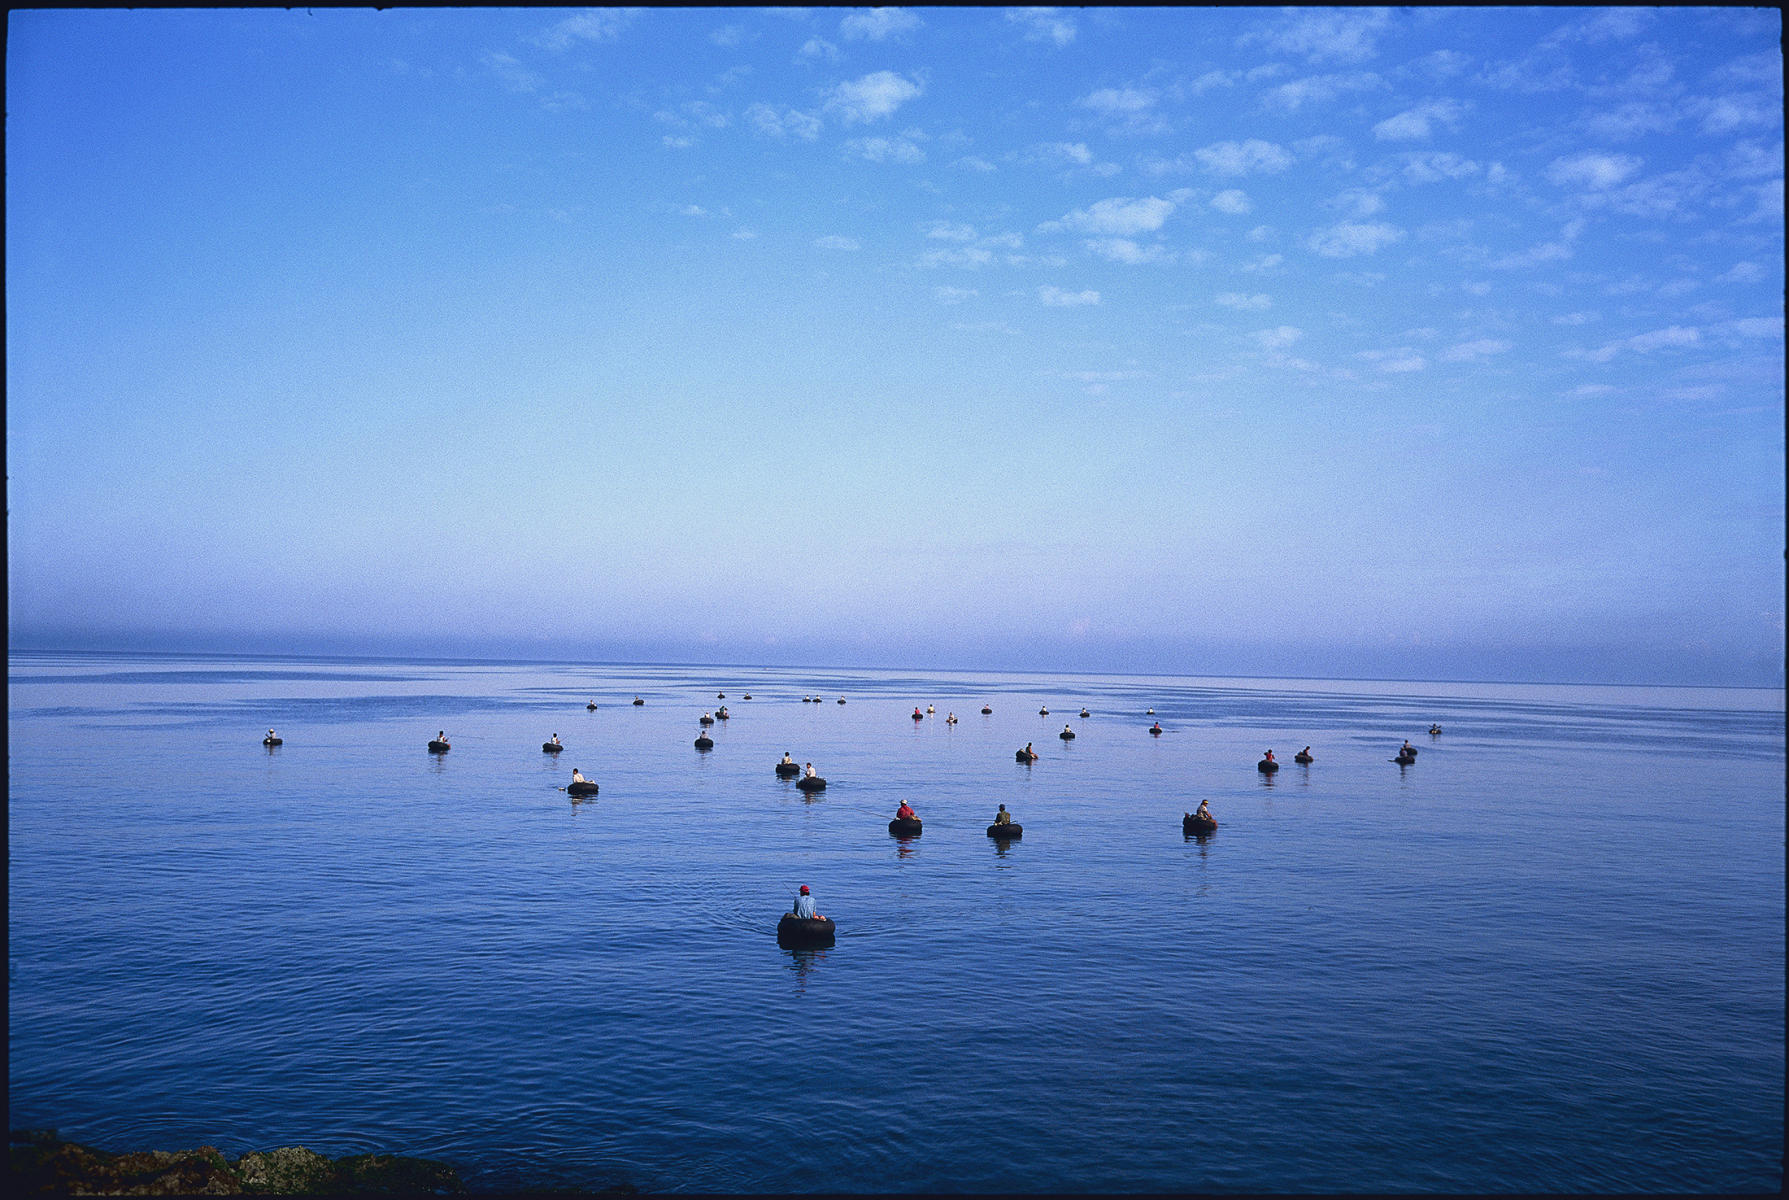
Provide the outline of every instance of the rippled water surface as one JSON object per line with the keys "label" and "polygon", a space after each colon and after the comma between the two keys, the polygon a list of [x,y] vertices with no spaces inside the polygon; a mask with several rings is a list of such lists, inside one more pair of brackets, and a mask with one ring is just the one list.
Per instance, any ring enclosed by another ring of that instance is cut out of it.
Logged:
{"label": "rippled water surface", "polygon": [[[476,1187],[605,1186],[677,1191],[1777,1191],[1782,1183],[1784,1087],[1784,710],[1780,691],[1539,686],[12,654],[9,663],[10,1122],[114,1149],[215,1144],[230,1154],[299,1143],[332,1155],[374,1150],[446,1158]],[[779,950],[773,927],[801,882],[839,926],[833,949]],[[771,772],[785,750],[830,781],[812,801]],[[1221,826],[1206,839],[1184,837],[1180,817],[1205,798]],[[885,824],[903,798],[925,819],[919,838],[894,839]],[[1025,830],[1004,849],[984,834],[1001,802]],[[725,703],[711,752],[696,752],[697,717]],[[561,791],[575,765],[602,788],[578,804]],[[1411,767],[1388,761],[1405,737],[1421,750]],[[1285,767],[1270,778],[1254,766],[1268,746]],[[451,752],[425,750],[445,727]]]}

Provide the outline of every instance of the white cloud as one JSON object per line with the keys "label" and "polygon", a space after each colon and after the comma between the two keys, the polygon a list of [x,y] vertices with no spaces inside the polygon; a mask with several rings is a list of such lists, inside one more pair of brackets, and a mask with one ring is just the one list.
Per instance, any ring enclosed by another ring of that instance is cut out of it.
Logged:
{"label": "white cloud", "polygon": [[511,92],[532,93],[538,91],[545,83],[544,77],[523,65],[518,59],[506,53],[494,52],[485,55],[483,62]]}
{"label": "white cloud", "polygon": [[934,287],[934,296],[941,304],[955,305],[980,295],[976,289],[969,289],[946,286]]}
{"label": "white cloud", "polygon": [[979,268],[993,263],[993,255],[990,250],[977,246],[966,246],[959,248],[931,250],[920,257],[919,264],[923,267],[940,267],[949,266],[969,268]]}
{"label": "white cloud", "polygon": [[1600,139],[1619,141],[1631,140],[1652,133],[1664,133],[1672,131],[1679,122],[1679,115],[1674,106],[1636,101],[1628,101],[1609,108],[1599,108],[1585,115],[1582,121],[1583,127],[1594,136]]}
{"label": "white cloud", "polygon": [[689,136],[677,135],[667,135],[662,138],[662,144],[670,148],[681,149],[689,148],[695,145],[695,139]]}
{"label": "white cloud", "polygon": [[1282,255],[1276,253],[1266,255],[1250,263],[1245,264],[1240,268],[1246,272],[1255,273],[1275,270],[1283,264],[1284,260]]}
{"label": "white cloud", "polygon": [[1303,337],[1303,331],[1296,327],[1282,325],[1276,328],[1257,331],[1253,334],[1254,339],[1265,349],[1278,350],[1287,348]]}
{"label": "white cloud", "polygon": [[975,230],[970,225],[939,220],[931,223],[926,235],[928,238],[960,242],[969,242],[975,239]]}
{"label": "white cloud", "polygon": [[1215,297],[1215,303],[1221,306],[1242,311],[1256,311],[1268,309],[1271,305],[1271,300],[1266,294],[1223,293]]}
{"label": "white cloud", "polygon": [[1450,152],[1414,152],[1402,156],[1403,172],[1406,181],[1413,184],[1424,184],[1464,178],[1475,173],[1480,169],[1477,163]]}
{"label": "white cloud", "polygon": [[1084,245],[1090,251],[1111,261],[1131,265],[1164,261],[1171,257],[1170,251],[1158,244],[1142,245],[1131,239],[1115,237],[1085,241]]}
{"label": "white cloud", "polygon": [[1728,283],[1752,283],[1762,280],[1765,274],[1762,268],[1754,262],[1743,261],[1736,264],[1726,272],[1716,278],[1715,282]]}
{"label": "white cloud", "polygon": [[613,40],[631,24],[639,10],[623,8],[595,8],[582,11],[557,23],[535,39],[536,44],[559,52],[580,41],[601,42]]}
{"label": "white cloud", "polygon": [[1093,290],[1085,290],[1078,292],[1071,292],[1052,286],[1045,286],[1040,288],[1038,293],[1040,302],[1047,306],[1066,307],[1096,305],[1100,302],[1100,292]]}
{"label": "white cloud", "polygon": [[1025,26],[1024,38],[1028,41],[1048,41],[1059,47],[1068,45],[1075,39],[1077,28],[1075,21],[1060,8],[1050,7],[1026,7],[1007,10],[1006,15],[1009,21]]}
{"label": "white cloud", "polygon": [[1553,324],[1564,326],[1580,326],[1594,322],[1600,319],[1599,313],[1579,311],[1557,316],[1551,319]]}
{"label": "white cloud", "polygon": [[892,72],[884,70],[867,75],[857,80],[840,83],[833,89],[826,102],[826,109],[839,112],[846,124],[865,123],[888,117],[903,104],[923,93],[922,86]]}
{"label": "white cloud", "polygon": [[829,235],[814,239],[813,244],[816,248],[846,251],[855,251],[860,249],[860,243],[851,238],[834,235]]}
{"label": "white cloud", "polygon": [[1038,144],[1031,149],[1032,158],[1042,161],[1056,161],[1085,166],[1093,162],[1093,155],[1084,143],[1055,142]]}
{"label": "white cloud", "polygon": [[743,26],[735,24],[729,24],[713,30],[709,35],[709,40],[717,46],[726,47],[734,47],[746,39],[746,31]]}
{"label": "white cloud", "polygon": [[1700,343],[1700,332],[1695,327],[1673,326],[1634,336],[1627,339],[1627,345],[1637,352],[1646,353],[1659,349],[1692,346]]}
{"label": "white cloud", "polygon": [[1784,335],[1785,325],[1783,317],[1768,317],[1766,318],[1743,318],[1728,322],[1721,327],[1723,331],[1744,338],[1769,338],[1781,340]]}
{"label": "white cloud", "polygon": [[873,162],[893,162],[905,164],[917,164],[925,161],[925,152],[913,141],[913,136],[911,132],[895,138],[879,137],[852,139],[845,143],[845,149],[848,154]]}
{"label": "white cloud", "polygon": [[1597,189],[1611,188],[1628,178],[1642,165],[1642,160],[1630,155],[1587,152],[1574,156],[1556,158],[1548,167],[1546,173],[1549,180],[1558,186],[1584,186]]}
{"label": "white cloud", "polygon": [[756,231],[748,227],[742,227],[733,231],[731,237],[737,240],[750,240],[755,239],[758,235]]}
{"label": "white cloud", "polygon": [[797,51],[796,59],[801,62],[837,61],[840,55],[837,47],[821,38],[812,37]]}
{"label": "white cloud", "polygon": [[1370,189],[1356,188],[1341,192],[1329,202],[1328,207],[1346,211],[1350,215],[1356,218],[1364,218],[1378,214],[1385,209],[1385,202],[1379,193]]}
{"label": "white cloud", "polygon": [[1047,223],[1039,229],[1067,228],[1089,233],[1123,237],[1158,230],[1176,207],[1173,201],[1157,197],[1140,198],[1116,197],[1099,201],[1087,208],[1067,214],[1057,222]]}
{"label": "white cloud", "polygon": [[1263,102],[1290,113],[1296,112],[1307,103],[1324,103],[1347,93],[1375,89],[1383,86],[1383,80],[1377,75],[1369,72],[1308,77],[1281,85],[1268,92]]}
{"label": "white cloud", "polygon": [[1273,50],[1286,54],[1301,55],[1313,62],[1327,61],[1360,62],[1376,55],[1378,37],[1387,31],[1391,23],[1390,10],[1383,8],[1300,9],[1283,10],[1277,22],[1270,27],[1244,36],[1240,41],[1263,43]]}
{"label": "white cloud", "polygon": [[1503,340],[1486,338],[1458,344],[1450,348],[1440,356],[1444,362],[1469,362],[1496,354],[1504,353],[1513,348],[1513,343]]}
{"label": "white cloud", "polygon": [[1341,258],[1374,253],[1387,246],[1402,240],[1406,235],[1402,229],[1385,223],[1342,222],[1311,235],[1307,243],[1312,250],[1325,257]]}
{"label": "white cloud", "polygon": [[1604,396],[1615,393],[1618,389],[1610,385],[1604,384],[1583,384],[1573,389],[1569,394],[1574,398],[1588,399]]}
{"label": "white cloud", "polygon": [[1373,127],[1373,134],[1380,140],[1425,140],[1431,136],[1433,124],[1438,123],[1451,129],[1457,125],[1465,111],[1465,106],[1456,100],[1441,99],[1426,102],[1380,122]]}
{"label": "white cloud", "polygon": [[760,133],[779,138],[794,136],[804,140],[813,141],[820,135],[822,122],[813,115],[793,110],[778,111],[769,105],[760,102],[750,105],[744,112],[744,116]]}
{"label": "white cloud", "polygon": [[851,13],[840,21],[840,35],[849,39],[878,41],[919,28],[924,23],[918,16],[906,9],[895,7],[882,7]]}
{"label": "white cloud", "polygon": [[1375,364],[1380,371],[1388,373],[1408,373],[1426,369],[1427,363],[1423,356],[1407,347],[1403,347],[1393,350],[1361,351],[1355,357]]}
{"label": "white cloud", "polygon": [[1556,240],[1538,245],[1526,251],[1504,256],[1490,264],[1494,269],[1520,269],[1571,258],[1574,253],[1573,244],[1584,228],[1584,220],[1575,219],[1562,228],[1560,235]]}
{"label": "white cloud", "polygon": [[1206,169],[1219,175],[1240,176],[1256,172],[1272,173],[1285,170],[1293,164],[1293,158],[1279,145],[1256,139],[1240,142],[1219,142],[1197,150],[1194,155]]}
{"label": "white cloud", "polygon": [[1216,194],[1209,202],[1211,208],[1232,215],[1244,215],[1252,211],[1252,204],[1245,192],[1235,189],[1229,189]]}

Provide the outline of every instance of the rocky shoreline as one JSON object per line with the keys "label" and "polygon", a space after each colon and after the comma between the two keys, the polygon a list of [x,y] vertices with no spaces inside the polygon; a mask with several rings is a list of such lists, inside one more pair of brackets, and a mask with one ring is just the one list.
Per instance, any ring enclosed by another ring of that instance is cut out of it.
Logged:
{"label": "rocky shoreline", "polygon": [[299,1146],[249,1152],[231,1161],[213,1146],[171,1152],[155,1150],[113,1153],[59,1139],[55,1130],[13,1130],[9,1139],[9,1194],[45,1196],[92,1195],[273,1195],[314,1194],[349,1195],[455,1195],[467,1192],[454,1167],[438,1161],[393,1155],[363,1154],[332,1159]]}

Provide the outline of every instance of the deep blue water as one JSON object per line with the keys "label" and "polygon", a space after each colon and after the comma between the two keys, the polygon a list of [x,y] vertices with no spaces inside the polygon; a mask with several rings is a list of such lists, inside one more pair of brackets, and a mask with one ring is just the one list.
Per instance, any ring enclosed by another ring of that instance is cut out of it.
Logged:
{"label": "deep blue water", "polygon": [[[231,1154],[298,1143],[332,1155],[377,1150],[448,1159],[476,1188],[631,1185],[669,1191],[1778,1191],[1784,1179],[1784,697],[1777,691],[55,655],[10,656],[10,1121],[112,1149],[213,1144]],[[832,950],[779,950],[773,926],[802,882],[840,927]],[[830,780],[811,802],[771,770],[785,749]],[[1205,798],[1222,825],[1209,839],[1183,837],[1179,818]],[[926,820],[918,839],[891,838],[885,823],[903,798]],[[983,833],[1002,802],[1026,832],[1004,850]],[[597,799],[573,804],[561,789],[575,766],[602,785]],[[696,716],[724,704],[711,753],[695,752]],[[1421,750],[1407,769],[1387,761],[1405,737]],[[1271,780],[1254,768],[1268,746],[1285,765]],[[454,749],[431,757],[424,744],[444,727]],[[1029,740],[1043,757],[1027,768],[1012,755]]]}

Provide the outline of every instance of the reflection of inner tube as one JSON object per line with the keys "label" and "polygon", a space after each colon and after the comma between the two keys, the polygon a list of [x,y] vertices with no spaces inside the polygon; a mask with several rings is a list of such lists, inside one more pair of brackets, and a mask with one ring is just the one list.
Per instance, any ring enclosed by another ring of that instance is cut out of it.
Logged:
{"label": "reflection of inner tube", "polygon": [[836,928],[832,919],[823,917],[805,918],[798,917],[791,913],[786,913],[781,917],[777,929],[777,938],[779,946],[786,948],[817,947],[832,946],[835,940]]}
{"label": "reflection of inner tube", "polygon": [[816,776],[811,776],[800,779],[797,784],[798,789],[804,792],[815,792],[824,790],[826,786],[826,779]]}
{"label": "reflection of inner tube", "polygon": [[1201,818],[1193,814],[1186,814],[1183,818],[1183,833],[1209,833],[1217,829],[1217,822],[1211,818]]}
{"label": "reflection of inner tube", "polygon": [[922,832],[922,819],[916,818],[897,818],[890,821],[888,828],[891,834],[906,836],[917,835]]}
{"label": "reflection of inner tube", "polygon": [[598,784],[590,781],[574,781],[567,786],[567,793],[574,796],[585,795],[594,795],[598,793]]}
{"label": "reflection of inner tube", "polygon": [[1066,729],[1057,735],[1061,740],[1073,740],[1077,735],[1071,730]]}
{"label": "reflection of inner tube", "polygon": [[704,734],[695,739],[694,746],[699,750],[704,750],[711,749],[714,744],[713,739]]}
{"label": "reflection of inner tube", "polygon": [[987,827],[987,836],[997,838],[1016,838],[1022,836],[1022,826],[1017,823],[1001,824],[996,823]]}
{"label": "reflection of inner tube", "polygon": [[560,753],[563,749],[563,745],[552,742],[545,742],[542,746],[543,752],[550,753]]}
{"label": "reflection of inner tube", "polygon": [[778,777],[787,778],[799,774],[801,769],[799,764],[778,762],[775,768],[775,772]]}
{"label": "reflection of inner tube", "polygon": [[450,749],[450,743],[439,740],[431,740],[428,744],[429,751],[437,753],[444,752]]}
{"label": "reflection of inner tube", "polygon": [[1313,756],[1301,752],[1294,755],[1294,762],[1302,764],[1308,764],[1314,761]]}
{"label": "reflection of inner tube", "polygon": [[1039,756],[1034,752],[1027,752],[1024,748],[1015,752],[1015,761],[1028,763],[1036,760]]}
{"label": "reflection of inner tube", "polygon": [[263,739],[263,746],[278,746],[283,744],[283,738],[270,736]]}
{"label": "reflection of inner tube", "polygon": [[1258,764],[1258,770],[1263,773],[1273,773],[1279,769],[1279,763],[1273,760],[1263,759]]}

